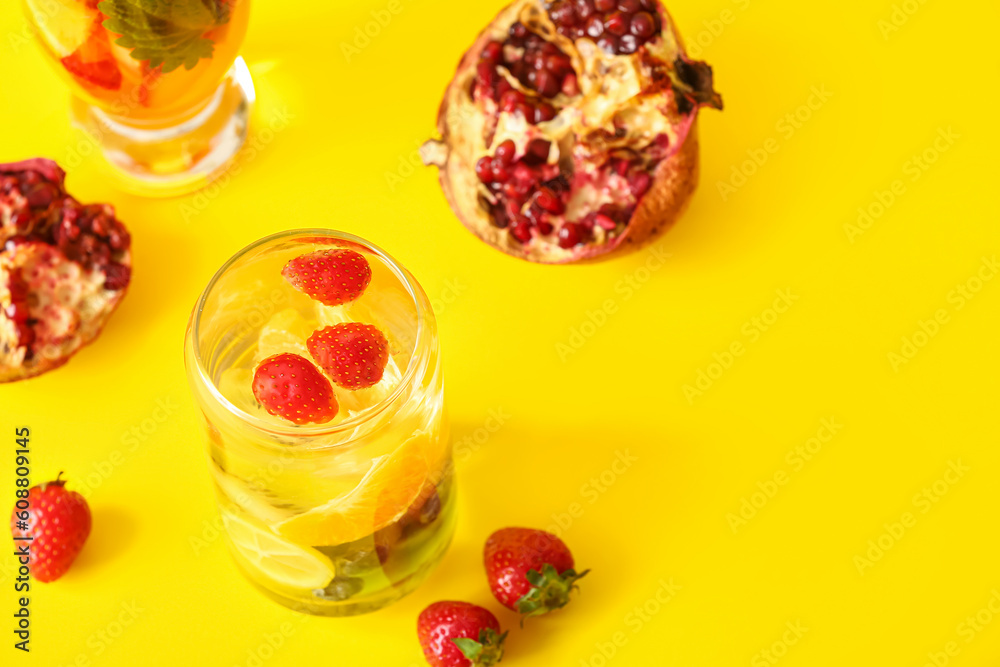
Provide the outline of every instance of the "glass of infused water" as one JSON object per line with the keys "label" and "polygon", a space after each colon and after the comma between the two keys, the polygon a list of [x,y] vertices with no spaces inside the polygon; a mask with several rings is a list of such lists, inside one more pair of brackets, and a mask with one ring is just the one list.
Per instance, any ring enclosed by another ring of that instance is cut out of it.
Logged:
{"label": "glass of infused water", "polygon": [[307,613],[334,616],[358,614],[383,607],[415,589],[442,557],[454,531],[455,492],[436,327],[429,301],[411,274],[380,249],[354,236],[326,229],[286,231],[263,239],[242,250],[218,271],[200,298],[190,320],[185,345],[187,375],[207,433],[208,462],[229,547],[239,568],[254,585],[278,602]]}

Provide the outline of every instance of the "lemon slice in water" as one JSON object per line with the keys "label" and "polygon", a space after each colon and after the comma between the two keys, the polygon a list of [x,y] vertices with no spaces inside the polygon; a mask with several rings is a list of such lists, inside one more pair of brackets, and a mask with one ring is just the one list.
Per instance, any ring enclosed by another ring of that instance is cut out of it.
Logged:
{"label": "lemon slice in water", "polygon": [[262,527],[242,517],[222,510],[222,518],[232,543],[243,558],[251,565],[257,568],[270,579],[293,588],[313,589],[326,587],[336,574],[330,559],[314,549],[303,547],[280,538]]}

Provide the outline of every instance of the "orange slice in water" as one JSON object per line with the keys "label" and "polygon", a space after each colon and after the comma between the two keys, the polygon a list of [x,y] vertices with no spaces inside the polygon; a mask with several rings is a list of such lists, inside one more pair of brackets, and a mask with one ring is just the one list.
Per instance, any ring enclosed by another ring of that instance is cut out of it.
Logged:
{"label": "orange slice in water", "polygon": [[285,538],[301,545],[314,546],[331,546],[354,541],[372,534],[388,525],[405,513],[418,496],[429,474],[427,455],[431,440],[426,433],[419,431],[391,454],[379,458],[358,485],[349,492],[307,512],[292,517],[276,525],[275,530]]}

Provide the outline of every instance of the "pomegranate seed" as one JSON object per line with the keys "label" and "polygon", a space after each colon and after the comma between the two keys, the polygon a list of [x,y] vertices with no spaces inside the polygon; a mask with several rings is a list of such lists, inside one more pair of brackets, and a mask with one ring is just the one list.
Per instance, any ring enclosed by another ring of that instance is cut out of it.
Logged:
{"label": "pomegranate seed", "polygon": [[562,87],[563,94],[572,97],[580,93],[577,76],[573,73],[569,73],[563,80]]}
{"label": "pomegranate seed", "polygon": [[543,188],[535,195],[535,201],[539,207],[548,212],[557,215],[562,214],[565,210],[563,203],[556,194],[547,188]]}
{"label": "pomegranate seed", "polygon": [[618,46],[618,42],[617,38],[611,35],[606,34],[598,40],[597,45],[606,52],[612,54],[617,53]]}
{"label": "pomegranate seed", "polygon": [[536,224],[536,228],[539,234],[548,236],[547,235],[551,234],[554,228],[552,224],[544,220],[540,221]]}
{"label": "pomegranate seed", "polygon": [[647,172],[638,172],[630,179],[629,186],[632,193],[636,198],[642,197],[649,189],[652,184],[652,178]]}
{"label": "pomegranate seed", "polygon": [[513,140],[508,139],[503,142],[496,148],[495,157],[500,159],[503,164],[508,165],[513,163],[516,152],[516,146]]}
{"label": "pomegranate seed", "polygon": [[556,111],[555,108],[547,104],[543,104],[535,108],[534,113],[534,123],[537,124],[542,122],[546,122],[553,119],[556,115]]}
{"label": "pomegranate seed", "polygon": [[496,182],[504,182],[508,180],[510,175],[503,161],[496,157],[494,157],[491,161],[492,180]]}
{"label": "pomegranate seed", "polygon": [[561,84],[550,70],[542,70],[538,72],[536,80],[536,88],[544,97],[553,97],[560,92]]}
{"label": "pomegranate seed", "polygon": [[567,222],[559,229],[558,236],[558,246],[564,249],[572,248],[580,242],[580,236],[579,225],[571,222]]}
{"label": "pomegranate seed", "polygon": [[539,164],[547,161],[551,145],[549,141],[541,139],[533,139],[527,146],[524,158],[525,163],[530,164]]}
{"label": "pomegranate seed", "polygon": [[519,22],[512,24],[509,30],[509,35],[515,43],[516,45],[520,45],[529,33],[525,25]]}
{"label": "pomegranate seed", "polygon": [[520,161],[514,167],[514,178],[518,181],[526,183],[533,182],[536,180],[535,174],[530,167]]}
{"label": "pomegranate seed", "polygon": [[628,14],[632,14],[638,11],[641,6],[639,0],[618,0],[617,6],[619,10]]}
{"label": "pomegranate seed", "polygon": [[587,35],[595,39],[596,39],[602,35],[604,31],[604,23],[600,16],[592,16],[585,25],[585,28]]}
{"label": "pomegranate seed", "polygon": [[632,17],[630,24],[630,30],[633,35],[642,38],[647,38],[653,35],[655,31],[655,23],[653,18],[649,13],[643,12],[639,12]]}
{"label": "pomegranate seed", "polygon": [[525,102],[525,95],[519,91],[511,89],[507,91],[501,96],[499,105],[502,111],[511,112],[515,110],[518,104]]}
{"label": "pomegranate seed", "polygon": [[494,41],[489,43],[488,43],[481,54],[481,59],[495,63],[496,63],[502,60],[503,50],[502,42]]}
{"label": "pomegranate seed", "polygon": [[612,169],[620,176],[624,177],[627,173],[630,165],[629,161],[624,159],[618,158],[612,160]]}
{"label": "pomegranate seed", "polygon": [[521,216],[510,228],[510,233],[514,238],[523,243],[530,241],[531,237],[531,227],[529,222]]}
{"label": "pomegranate seed", "polygon": [[516,105],[514,112],[521,115],[530,122],[533,118],[533,114],[534,114],[532,105],[526,102]]}
{"label": "pomegranate seed", "polygon": [[475,168],[476,173],[481,182],[489,184],[494,180],[492,171],[491,158],[488,156],[484,156],[477,161]]}
{"label": "pomegranate seed", "polygon": [[641,6],[646,10],[652,12],[656,12],[656,0],[640,0]]}
{"label": "pomegranate seed", "polygon": [[595,10],[593,0],[575,0],[576,15],[580,21],[584,21],[594,14]]}
{"label": "pomegranate seed", "polygon": [[614,35],[621,36],[627,34],[629,27],[629,23],[627,18],[623,12],[615,12],[606,18],[604,24],[606,32],[607,31]]}
{"label": "pomegranate seed", "polygon": [[626,34],[621,37],[619,41],[619,53],[624,54],[631,54],[638,50],[640,43],[637,37],[631,34]]}
{"label": "pomegranate seed", "polygon": [[485,88],[491,89],[495,80],[496,72],[494,64],[487,61],[480,61],[477,66],[477,83],[481,86]]}
{"label": "pomegranate seed", "polygon": [[594,220],[597,225],[606,230],[610,231],[615,229],[617,225],[615,221],[610,217],[602,213],[598,213],[595,217]]}
{"label": "pomegranate seed", "polygon": [[572,3],[564,0],[556,3],[548,12],[553,22],[558,25],[564,25],[568,26],[573,25],[576,21],[576,13]]}
{"label": "pomegranate seed", "polygon": [[602,12],[608,12],[614,10],[616,5],[616,0],[594,0],[594,5],[596,10]]}

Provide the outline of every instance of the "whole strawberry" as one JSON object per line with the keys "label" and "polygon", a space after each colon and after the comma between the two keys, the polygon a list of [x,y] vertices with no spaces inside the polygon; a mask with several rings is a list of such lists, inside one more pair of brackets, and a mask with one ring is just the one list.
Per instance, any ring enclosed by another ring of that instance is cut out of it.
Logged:
{"label": "whole strawberry", "polygon": [[500,625],[495,616],[486,609],[467,602],[441,601],[430,605],[420,613],[417,625],[418,638],[427,661],[433,667],[488,667],[501,661],[503,654],[503,646],[507,633],[500,634]]}
{"label": "whole strawberry", "polygon": [[350,302],[361,296],[371,281],[371,268],[363,255],[352,250],[342,249],[325,249],[302,255],[290,260],[282,270],[282,274],[292,286],[316,300],[328,306],[335,306]]}
{"label": "whole strawberry", "polygon": [[283,418],[300,425],[311,423],[323,424],[336,417],[339,407],[329,380],[308,360],[301,356],[289,353],[284,353],[269,357],[260,363],[255,372],[252,385],[254,396],[269,413]]}
{"label": "whole strawberry", "polygon": [[574,569],[574,560],[567,546],[556,536],[544,531],[525,528],[504,528],[493,533],[486,541],[484,552],[484,561],[488,582],[493,594],[503,605],[528,617],[544,614],[568,604],[570,593],[576,586],[576,581],[586,575],[589,570],[578,574]]}
{"label": "whole strawberry", "polygon": [[42,582],[55,581],[66,573],[82,549],[91,529],[91,513],[85,500],[79,493],[67,490],[60,474],[56,480],[33,487],[28,491],[26,510],[15,507],[11,519],[11,530],[14,538],[31,537],[31,540],[15,540],[16,551],[27,548],[28,552],[28,565],[33,579]]}
{"label": "whole strawberry", "polygon": [[337,385],[352,390],[356,390],[373,386],[381,380],[389,356],[387,338],[376,326],[355,322],[349,322],[327,327],[314,332],[307,341],[307,346],[311,355]]}

